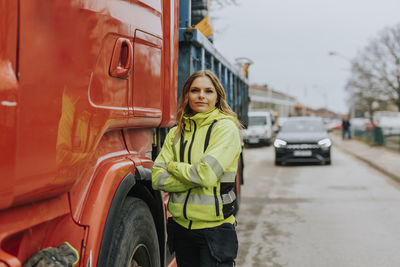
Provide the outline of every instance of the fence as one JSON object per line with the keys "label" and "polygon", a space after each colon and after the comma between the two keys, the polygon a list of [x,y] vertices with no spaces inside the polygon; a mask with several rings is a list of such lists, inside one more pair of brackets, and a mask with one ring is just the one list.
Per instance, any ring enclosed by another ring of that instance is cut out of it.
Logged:
{"label": "fence", "polygon": [[369,130],[353,130],[352,133],[354,138],[359,139],[368,143],[372,145],[383,146],[384,146],[392,150],[399,151],[400,151],[400,134],[398,133],[394,133],[381,128],[382,127],[376,127],[376,126]]}

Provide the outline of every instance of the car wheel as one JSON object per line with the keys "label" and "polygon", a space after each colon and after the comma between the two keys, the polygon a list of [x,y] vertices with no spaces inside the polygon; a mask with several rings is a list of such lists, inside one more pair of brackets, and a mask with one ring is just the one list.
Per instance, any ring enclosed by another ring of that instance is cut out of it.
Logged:
{"label": "car wheel", "polygon": [[331,165],[331,151],[329,151],[328,158],[329,159],[325,161],[326,166],[327,165]]}
{"label": "car wheel", "polygon": [[277,166],[281,166],[282,164],[282,162],[277,160],[275,160],[275,165]]}
{"label": "car wheel", "polygon": [[110,246],[107,266],[132,266],[157,267],[161,265],[158,238],[152,215],[146,203],[140,199],[131,197],[128,197],[124,202],[124,203],[114,230]]}

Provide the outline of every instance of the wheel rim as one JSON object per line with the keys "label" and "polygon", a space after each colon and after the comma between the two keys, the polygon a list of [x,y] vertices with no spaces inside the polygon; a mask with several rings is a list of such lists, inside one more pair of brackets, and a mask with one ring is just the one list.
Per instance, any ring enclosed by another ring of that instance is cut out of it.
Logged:
{"label": "wheel rim", "polygon": [[151,263],[150,255],[147,248],[144,244],[138,244],[132,252],[130,258],[129,262],[128,262],[127,266],[132,267],[150,267],[152,266]]}

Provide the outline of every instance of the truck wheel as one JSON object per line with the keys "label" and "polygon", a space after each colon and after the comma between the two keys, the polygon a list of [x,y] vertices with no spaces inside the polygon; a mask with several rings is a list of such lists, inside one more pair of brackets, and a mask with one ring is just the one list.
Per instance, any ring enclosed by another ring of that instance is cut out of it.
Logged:
{"label": "truck wheel", "polygon": [[109,258],[107,266],[127,266],[156,267],[160,266],[160,254],[157,234],[152,215],[146,203],[140,199],[131,197],[128,197],[124,202],[123,206],[114,230],[110,246]]}

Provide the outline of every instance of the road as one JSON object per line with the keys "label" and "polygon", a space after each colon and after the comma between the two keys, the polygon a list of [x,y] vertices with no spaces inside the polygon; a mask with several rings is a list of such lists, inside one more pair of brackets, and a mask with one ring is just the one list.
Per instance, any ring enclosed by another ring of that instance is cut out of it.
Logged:
{"label": "road", "polygon": [[332,166],[314,165],[294,165],[277,167],[273,165],[273,147],[245,148],[245,184],[242,188],[242,196],[237,228],[239,243],[239,252],[236,266],[243,267],[257,266],[320,267],[400,267],[400,185],[374,169],[337,149],[332,150]]}

